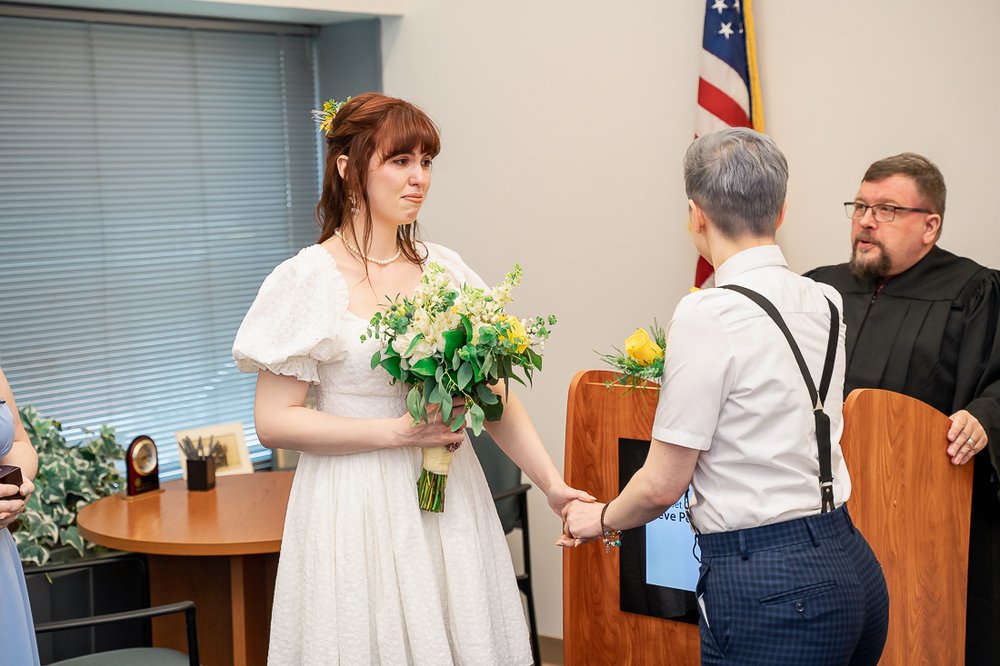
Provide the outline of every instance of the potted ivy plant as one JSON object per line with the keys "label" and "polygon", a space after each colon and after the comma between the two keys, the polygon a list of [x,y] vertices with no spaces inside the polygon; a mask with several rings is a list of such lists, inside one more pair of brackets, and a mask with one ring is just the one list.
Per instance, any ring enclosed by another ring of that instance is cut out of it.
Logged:
{"label": "potted ivy plant", "polygon": [[41,566],[50,561],[84,556],[94,545],[85,541],[79,533],[76,522],[78,509],[120,489],[122,479],[115,466],[116,461],[124,458],[123,448],[116,441],[114,429],[104,424],[96,434],[86,431],[91,437],[79,444],[68,444],[59,421],[43,417],[30,405],[19,409],[21,420],[38,455],[39,461],[38,472],[34,480],[35,488],[13,534],[22,563]]}

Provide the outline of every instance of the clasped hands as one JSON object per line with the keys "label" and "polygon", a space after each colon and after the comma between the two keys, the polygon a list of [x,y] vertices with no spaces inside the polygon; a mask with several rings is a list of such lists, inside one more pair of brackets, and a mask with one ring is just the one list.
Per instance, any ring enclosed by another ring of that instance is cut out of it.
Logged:
{"label": "clasped hands", "polygon": [[559,512],[562,517],[563,531],[556,543],[559,547],[573,548],[593,541],[602,536],[601,513],[605,504],[598,502],[592,497],[588,499],[575,499],[564,504]]}
{"label": "clasped hands", "polygon": [[10,499],[0,500],[0,529],[5,529],[12,523],[17,520],[18,516],[25,510],[29,498],[34,489],[34,483],[30,480],[25,480],[20,487],[10,484],[0,484],[0,497],[9,497],[20,493],[26,499]]}

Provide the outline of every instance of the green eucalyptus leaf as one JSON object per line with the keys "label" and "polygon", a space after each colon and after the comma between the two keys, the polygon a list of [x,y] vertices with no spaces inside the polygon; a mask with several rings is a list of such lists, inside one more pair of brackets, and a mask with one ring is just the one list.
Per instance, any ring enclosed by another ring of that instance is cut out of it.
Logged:
{"label": "green eucalyptus leaf", "polygon": [[381,359],[382,355],[380,350],[376,350],[373,355],[371,359],[371,368],[374,369],[381,363]]}
{"label": "green eucalyptus leaf", "polygon": [[498,399],[494,404],[483,404],[483,409],[487,421],[494,422],[499,421],[501,418],[503,413],[504,405],[502,401]]}
{"label": "green eucalyptus leaf", "polygon": [[473,377],[473,370],[471,366],[468,362],[463,362],[458,370],[457,382],[460,390],[465,391],[469,385]]}
{"label": "green eucalyptus leaf", "polygon": [[451,395],[447,393],[443,393],[442,395],[444,399],[440,402],[442,417],[442,422],[447,423],[451,420],[453,408],[452,399]]}
{"label": "green eucalyptus leaf", "polygon": [[471,418],[471,427],[473,431],[477,436],[481,434],[485,417],[484,409],[476,403],[472,403],[469,409],[469,413]]}
{"label": "green eucalyptus leaf", "polygon": [[419,422],[421,407],[421,394],[418,387],[414,386],[410,390],[407,395],[407,409],[415,424]]}
{"label": "green eucalyptus leaf", "polygon": [[476,384],[476,393],[482,403],[486,405],[493,405],[499,401],[499,397],[485,384]]}
{"label": "green eucalyptus leaf", "polygon": [[494,346],[498,339],[496,329],[492,326],[480,326],[478,333],[478,344],[482,346]]}
{"label": "green eucalyptus leaf", "polygon": [[465,414],[461,411],[457,411],[454,415],[450,429],[453,432],[457,432],[464,427],[465,423]]}

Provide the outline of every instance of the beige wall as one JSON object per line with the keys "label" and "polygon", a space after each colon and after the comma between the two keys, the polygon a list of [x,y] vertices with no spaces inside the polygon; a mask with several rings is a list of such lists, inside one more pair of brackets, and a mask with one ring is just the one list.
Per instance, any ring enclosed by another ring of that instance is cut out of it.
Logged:
{"label": "beige wall", "polygon": [[[655,316],[664,324],[690,283],[695,257],[685,233],[685,201],[680,160],[692,135],[703,4],[700,0],[638,0],[618,4],[588,0],[565,3],[513,0],[500,4],[461,0],[413,0],[404,19],[384,19],[384,90],[421,104],[442,126],[444,149],[436,163],[434,189],[421,219],[430,238],[453,247],[490,282],[498,280],[514,261],[522,262],[526,277],[515,304],[520,314],[556,312],[560,319],[533,392],[522,395],[557,465],[562,465],[566,391],[576,370],[601,366],[592,350],[606,350]],[[992,223],[999,200],[991,181],[1000,140],[994,121],[998,105],[995,70],[1000,59],[1000,41],[990,35],[1000,20],[1000,2],[977,0],[958,5],[931,0],[840,0],[758,0],[755,4],[767,129],[784,149],[791,165],[789,214],[780,239],[794,270],[842,261],[848,252],[848,224],[839,203],[852,198],[865,167],[876,158],[904,150],[921,151],[938,162],[952,191],[941,245],[995,266],[1000,232]],[[561,528],[537,491],[532,498],[535,586],[541,634],[561,637],[561,555],[551,544]]]}

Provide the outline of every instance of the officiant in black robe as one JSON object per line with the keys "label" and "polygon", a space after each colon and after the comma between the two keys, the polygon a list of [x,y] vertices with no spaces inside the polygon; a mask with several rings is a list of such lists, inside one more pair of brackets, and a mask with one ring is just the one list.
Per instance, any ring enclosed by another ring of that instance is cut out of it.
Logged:
{"label": "officiant in black robe", "polygon": [[966,664],[1000,665],[1000,500],[998,496],[997,471],[1000,467],[1000,273],[937,247],[944,212],[945,186],[940,171],[927,159],[909,152],[875,162],[865,175],[854,201],[844,204],[852,223],[850,263],[814,269],[807,276],[835,287],[843,295],[847,336],[847,363],[845,395],[855,388],[878,388],[900,392],[925,402],[952,417],[953,424],[941,453],[960,465],[974,459],[966,639]]}

